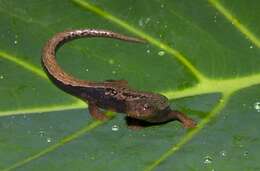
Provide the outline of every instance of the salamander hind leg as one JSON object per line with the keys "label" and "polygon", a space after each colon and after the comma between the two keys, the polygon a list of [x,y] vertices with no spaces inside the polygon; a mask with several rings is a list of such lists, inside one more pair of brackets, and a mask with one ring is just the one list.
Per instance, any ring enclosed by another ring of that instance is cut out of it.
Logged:
{"label": "salamander hind leg", "polygon": [[92,102],[88,102],[89,113],[90,113],[92,117],[98,120],[100,120],[104,121],[109,119],[108,116],[107,116],[100,110],[96,104]]}

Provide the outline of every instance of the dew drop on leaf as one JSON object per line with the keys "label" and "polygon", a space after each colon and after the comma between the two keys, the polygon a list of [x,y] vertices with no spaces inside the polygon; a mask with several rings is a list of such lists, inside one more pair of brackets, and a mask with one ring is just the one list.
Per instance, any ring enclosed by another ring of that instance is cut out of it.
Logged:
{"label": "dew drop on leaf", "polygon": [[18,40],[16,39],[18,39],[18,35],[15,35],[15,37],[14,44],[18,44]]}
{"label": "dew drop on leaf", "polygon": [[0,75],[0,79],[4,79],[4,76],[2,75]]}
{"label": "dew drop on leaf", "polygon": [[108,63],[109,61],[109,64],[113,65],[111,64],[114,64],[114,60],[113,59],[109,59]]}
{"label": "dew drop on leaf", "polygon": [[249,152],[248,151],[244,151],[243,155],[245,158],[249,158],[248,157]]}
{"label": "dew drop on leaf", "polygon": [[45,140],[49,143],[51,143],[52,139],[49,137]]}
{"label": "dew drop on leaf", "polygon": [[214,18],[214,22],[217,22],[217,16],[215,14]]}
{"label": "dew drop on leaf", "polygon": [[138,22],[139,26],[143,27],[144,25],[143,19],[141,18]]}
{"label": "dew drop on leaf", "polygon": [[119,130],[119,126],[117,125],[113,125],[112,127],[112,131],[118,131]]}
{"label": "dew drop on leaf", "polygon": [[150,22],[151,18],[149,18],[149,17],[145,19],[145,24],[148,24]]}
{"label": "dew drop on leaf", "polygon": [[255,102],[254,107],[257,111],[258,112],[260,112],[260,102]]}
{"label": "dew drop on leaf", "polygon": [[163,8],[164,8],[164,4],[161,4],[160,7]]}
{"label": "dew drop on leaf", "polygon": [[220,152],[221,156],[225,157],[226,156],[226,152],[227,151],[223,150]]}
{"label": "dew drop on leaf", "polygon": [[159,50],[158,55],[161,56],[165,55],[165,52],[164,51],[160,51]]}
{"label": "dew drop on leaf", "polygon": [[45,131],[41,130],[40,129],[39,133],[41,137],[45,135]]}
{"label": "dew drop on leaf", "polygon": [[207,165],[212,163],[213,161],[213,159],[209,156],[205,156],[204,158],[204,162],[203,163]]}
{"label": "dew drop on leaf", "polygon": [[143,18],[139,19],[138,24],[139,26],[143,27],[150,22],[151,19],[149,17],[145,19]]}

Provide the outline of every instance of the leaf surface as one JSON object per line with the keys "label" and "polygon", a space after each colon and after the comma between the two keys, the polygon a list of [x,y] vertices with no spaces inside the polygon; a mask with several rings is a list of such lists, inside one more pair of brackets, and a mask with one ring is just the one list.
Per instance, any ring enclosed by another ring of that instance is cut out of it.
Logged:
{"label": "leaf surface", "polygon": [[[258,65],[260,61],[260,44],[259,1],[247,1],[210,0],[191,1],[163,0],[141,1],[115,1],[59,0],[55,1],[25,0],[0,0],[0,110],[0,170],[150,170],[259,170],[260,166],[258,161],[260,141],[259,137],[260,101],[259,97],[260,71]],[[110,30],[146,39],[148,43],[143,45],[103,39],[77,40],[64,45],[57,54],[59,64],[68,72],[81,79],[92,80],[125,79],[129,81],[130,86],[140,90],[158,92],[167,96],[171,102],[171,107],[186,113],[198,122],[197,128],[187,131],[177,122],[171,122],[163,125],[149,127],[139,131],[128,130],[123,115],[119,114],[106,122],[95,121],[90,117],[85,103],[63,92],[50,82],[42,69],[40,60],[41,49],[46,41],[57,32],[78,28],[96,28]]]}

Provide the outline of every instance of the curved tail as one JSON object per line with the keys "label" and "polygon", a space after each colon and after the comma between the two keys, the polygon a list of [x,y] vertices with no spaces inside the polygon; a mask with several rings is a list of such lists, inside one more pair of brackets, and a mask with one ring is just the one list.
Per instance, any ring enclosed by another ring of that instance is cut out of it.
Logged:
{"label": "curved tail", "polygon": [[91,82],[77,79],[72,76],[64,71],[58,64],[55,57],[56,52],[60,46],[61,46],[65,43],[72,40],[82,38],[100,37],[116,39],[131,42],[141,43],[145,43],[145,41],[137,38],[131,37],[126,36],[121,34],[105,30],[87,29],[77,29],[79,30],[74,30],[62,32],[58,33],[51,38],[45,45],[42,52],[42,62],[45,69],[48,74],[49,75],[55,79],[63,84],[73,86],[82,86],[87,87],[85,86],[91,85]]}

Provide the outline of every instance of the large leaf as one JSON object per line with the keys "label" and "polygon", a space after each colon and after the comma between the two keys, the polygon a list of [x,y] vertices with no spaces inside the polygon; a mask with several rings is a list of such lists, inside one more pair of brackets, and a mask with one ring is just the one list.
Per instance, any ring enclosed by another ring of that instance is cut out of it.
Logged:
{"label": "large leaf", "polygon": [[[260,79],[260,42],[259,38],[260,30],[260,2],[256,0],[246,1],[210,0],[206,1],[176,0],[128,1],[115,0],[111,1],[63,0],[22,0],[0,0],[0,102],[0,170],[7,170],[156,170],[259,170],[260,143],[259,129],[260,109],[259,89]],[[65,45],[58,53],[59,62],[67,71],[80,78],[92,80],[127,79],[132,87],[142,90],[164,93],[170,100],[172,107],[187,113],[198,121],[197,128],[190,130],[183,129],[177,121],[146,128],[140,131],[129,130],[126,126],[123,115],[119,114],[108,122],[95,121],[89,116],[86,104],[56,88],[48,79],[42,70],[40,61],[41,47],[54,33],[74,28],[102,28],[143,38],[149,42],[144,45],[127,43],[106,39],[78,40]]]}

